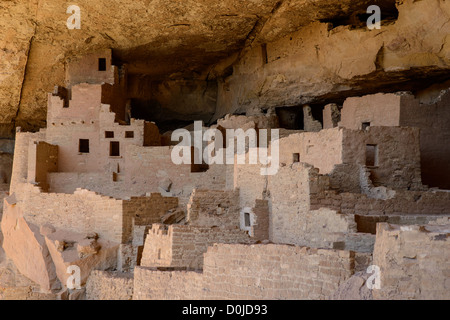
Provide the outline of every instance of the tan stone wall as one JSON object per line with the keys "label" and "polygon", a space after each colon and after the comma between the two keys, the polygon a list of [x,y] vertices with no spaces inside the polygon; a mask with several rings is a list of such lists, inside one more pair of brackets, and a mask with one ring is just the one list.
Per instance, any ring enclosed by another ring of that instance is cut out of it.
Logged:
{"label": "tan stone wall", "polygon": [[[117,165],[113,160],[108,166],[108,172],[58,172],[49,174],[51,192],[72,193],[80,186],[98,193],[121,199],[125,199],[129,197],[145,195],[147,193],[161,192],[166,196],[175,196],[179,198],[180,207],[184,207],[188,201],[194,187],[221,190],[227,188],[228,183],[232,185],[232,165],[211,165],[208,171],[201,173],[190,173],[190,165],[175,165],[171,159],[172,147],[142,147],[134,145],[125,146],[124,158],[116,160],[124,163]],[[160,188],[161,182],[169,178],[172,183],[168,192]],[[113,181],[113,171],[117,171],[119,165],[120,171],[116,176],[116,181]]]}
{"label": "tan stone wall", "polygon": [[134,287],[133,300],[199,300],[203,299],[202,282],[203,277],[201,273],[190,271],[159,271],[141,267],[136,267],[134,273]]}
{"label": "tan stone wall", "polygon": [[123,204],[122,200],[116,200],[108,197],[104,197],[87,190],[78,190],[73,194],[49,193],[42,193],[39,188],[28,184],[20,184],[20,192],[17,192],[18,205],[22,210],[25,218],[29,221],[39,226],[49,222],[57,228],[68,229],[81,233],[96,232],[103,238],[121,243],[123,235],[122,216],[123,209],[122,208]]}
{"label": "tan stone wall", "polygon": [[[102,88],[95,85],[84,85],[83,89],[78,88],[83,85],[74,87],[73,103],[67,108],[63,108],[61,103],[54,106],[49,104],[48,126],[46,132],[46,142],[57,145],[59,149],[59,161],[58,172],[94,172],[117,173],[124,170],[127,146],[134,145],[142,146],[144,141],[144,120],[132,120],[129,125],[124,125],[114,122],[115,114],[110,111],[110,106],[97,101],[102,92]],[[89,153],[84,153],[79,152],[79,139],[89,139]],[[110,145],[112,141],[119,143],[119,156],[110,156]],[[113,132],[113,137],[108,139],[105,135],[106,130]],[[124,134],[128,131],[133,132],[133,137],[129,138]],[[60,98],[49,96],[49,102]],[[83,91],[78,93],[77,90]]]}
{"label": "tan stone wall", "polygon": [[[314,166],[319,169],[321,174],[326,174],[331,172],[336,164],[340,164],[343,163],[343,131],[338,128],[323,130],[319,132],[305,132],[293,134],[283,138],[280,138],[279,152],[280,156],[280,164],[284,164],[289,165],[293,164],[293,153],[299,153],[299,162],[307,163]],[[327,156],[324,156],[324,151],[326,151]]]}
{"label": "tan stone wall", "polygon": [[[370,168],[373,184],[402,189],[420,189],[421,185],[419,130],[415,128],[381,127],[370,127],[367,131],[355,130],[349,130],[345,128],[334,128],[311,133],[305,132],[293,134],[280,138],[280,165],[293,165],[294,154],[298,154],[299,162],[307,163],[319,169],[321,174],[336,174],[336,166],[349,165],[366,165],[366,145],[377,145],[377,164]],[[348,172],[346,180],[359,176],[359,171],[353,170]],[[345,186],[346,182],[341,184]]]}
{"label": "tan stone wall", "polygon": [[[67,63],[66,74],[66,82],[68,85],[72,85],[80,83],[89,83],[93,84],[102,83],[114,83],[115,75],[115,67],[111,64],[112,54],[110,49],[105,49],[107,50],[98,51],[73,60]],[[106,71],[99,71],[98,64],[98,59],[103,57],[106,61]]]}
{"label": "tan stone wall", "polygon": [[[248,207],[254,207],[256,199],[263,199],[264,195],[267,190],[267,182],[268,176],[260,175],[260,170],[261,166],[258,164],[250,165],[248,161],[249,155],[250,154],[246,153],[246,164],[241,164],[235,163],[233,177],[234,177],[233,184],[234,188],[239,190],[239,202],[241,208]],[[236,156],[234,161],[236,162]]]}
{"label": "tan stone wall", "polygon": [[86,284],[86,300],[131,300],[133,296],[133,278],[132,274],[116,272],[93,270],[90,275]]}
{"label": "tan stone wall", "polygon": [[271,240],[277,243],[289,243],[301,245],[307,245],[322,246],[327,243],[327,233],[344,232],[352,232],[357,230],[352,216],[340,214],[332,210],[327,210],[309,211],[314,209],[310,207],[310,196],[329,188],[329,182],[326,176],[319,175],[317,169],[303,163],[297,163],[290,166],[281,167],[277,175],[269,177],[268,189],[270,190],[271,216]]}
{"label": "tan stone wall", "polygon": [[341,282],[353,275],[354,254],[350,252],[319,249],[282,245],[268,244],[270,245],[216,245],[209,248],[205,256],[204,271],[206,295],[209,299],[325,299],[335,291]]}
{"label": "tan stone wall", "polygon": [[450,234],[450,225],[399,226],[383,223],[378,225],[376,242],[372,262],[380,268],[380,289],[372,291],[375,299],[429,299],[433,300],[450,299],[450,286],[449,267],[450,247],[447,242]]}
{"label": "tan stone wall", "polygon": [[[411,94],[401,93],[368,95],[361,97],[354,97],[346,99],[341,114],[341,121],[339,126],[356,130],[361,129],[362,122],[370,122],[370,126],[399,126],[420,128],[420,158],[423,184],[450,190],[450,171],[446,160],[450,157],[449,139],[446,133],[449,128],[450,115],[447,106],[450,100],[450,94],[448,90],[442,92],[439,98],[423,103]],[[410,144],[402,142],[399,150],[409,148]],[[418,153],[414,151],[411,155],[415,159]],[[396,165],[396,159],[391,158],[392,164]],[[389,132],[385,127],[383,132]],[[405,139],[405,137],[397,136],[398,138]],[[417,144],[419,139],[415,139]]]}
{"label": "tan stone wall", "polygon": [[203,255],[207,250],[207,248],[215,243],[250,243],[254,242],[246,232],[236,229],[213,228],[192,226],[172,225],[165,227],[159,224],[153,224],[147,235],[141,261],[141,266],[146,267],[185,267],[189,269],[203,269]]}
{"label": "tan stone wall", "polygon": [[178,199],[173,197],[163,197],[159,194],[153,194],[143,197],[133,197],[128,200],[119,200],[99,195],[94,192],[83,189],[77,189],[74,194],[54,193],[44,193],[37,187],[30,184],[20,184],[20,192],[15,193],[26,218],[37,225],[42,225],[48,222],[58,228],[70,229],[76,232],[96,232],[107,239],[122,243],[133,240],[133,225],[146,225],[159,222],[161,218],[169,209],[178,208]]}
{"label": "tan stone wall", "polygon": [[226,228],[239,228],[240,215],[239,208],[239,191],[237,190],[230,191],[224,190],[203,190],[195,189],[192,194],[187,207],[187,220],[189,224],[196,226],[206,226],[210,227],[215,226]]}
{"label": "tan stone wall", "polygon": [[400,108],[402,95],[396,94],[391,94],[377,93],[379,94],[369,95],[361,97],[351,97],[346,99],[341,110],[341,120],[339,126],[355,130],[361,130],[363,122],[370,122],[370,126],[398,126],[400,123]]}
{"label": "tan stone wall", "polygon": [[345,214],[376,215],[384,214],[387,215],[429,215],[450,214],[450,193],[446,192],[416,191],[406,191],[398,190],[393,198],[384,200],[371,198],[364,194],[348,193],[337,193],[334,191],[319,192],[311,197],[311,208],[312,210],[324,207],[339,211]]}
{"label": "tan stone wall", "polygon": [[217,244],[210,247],[205,255],[204,269],[203,273],[180,271],[165,271],[140,267],[136,267],[134,275],[134,294],[133,299],[228,299],[240,300],[249,299],[328,299],[343,281],[349,278],[354,272],[354,256],[352,252],[270,244],[264,245]]}
{"label": "tan stone wall", "polygon": [[[160,224],[153,224],[151,228],[146,235],[140,265],[144,267],[169,266],[172,266],[173,256],[173,252],[172,250],[174,245],[173,236],[173,226],[167,226]],[[196,244],[190,243],[191,247],[195,247]]]}
{"label": "tan stone wall", "polygon": [[[342,142],[343,154],[342,163],[352,164],[366,165],[370,171],[370,178],[375,186],[384,186],[396,189],[420,190],[422,188],[420,162],[420,137],[418,128],[398,127],[375,127],[371,126],[366,130],[353,130],[343,129],[343,138]],[[377,145],[376,163],[375,166],[370,167],[366,163],[366,145]]]}

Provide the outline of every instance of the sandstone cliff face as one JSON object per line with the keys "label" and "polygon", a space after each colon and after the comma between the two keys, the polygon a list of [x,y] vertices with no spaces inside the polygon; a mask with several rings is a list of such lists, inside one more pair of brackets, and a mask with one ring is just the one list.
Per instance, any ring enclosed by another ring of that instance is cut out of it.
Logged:
{"label": "sandstone cliff face", "polygon": [[[0,136],[12,137],[14,125],[27,130],[45,126],[47,92],[52,91],[54,85],[64,85],[64,63],[69,59],[98,49],[112,48],[116,60],[126,64],[137,88],[142,87],[139,81],[154,82],[156,88],[168,80],[206,81],[194,91],[201,96],[209,82],[219,81],[217,100],[209,99],[200,106],[207,111],[203,115],[194,106],[200,99],[180,105],[178,110],[171,110],[175,117],[186,115],[185,108],[204,120],[210,118],[217,106],[215,119],[227,112],[245,110],[251,106],[263,107],[299,104],[310,101],[331,99],[388,87],[392,84],[427,77],[441,79],[449,64],[449,3],[442,0],[432,0],[398,3],[399,17],[395,24],[384,23],[381,30],[368,31],[358,14],[363,14],[372,1],[324,1],[228,0],[219,2],[203,1],[124,0],[78,1],[81,12],[81,30],[70,30],[66,27],[68,2],[60,0],[35,0],[25,1],[11,0],[0,3]],[[389,18],[395,12],[395,0],[383,0],[376,3]],[[267,44],[267,64],[261,64],[261,44]],[[341,26],[332,30],[327,22],[353,26],[359,29]],[[146,95],[137,89],[136,100]]]}
{"label": "sandstone cliff face", "polygon": [[274,106],[291,106],[309,103],[342,101],[344,97],[382,91],[416,90],[446,78],[450,65],[450,7],[448,1],[428,0],[429,1],[409,2],[399,5],[399,17],[395,23],[383,24],[380,30],[369,30],[365,27],[353,29],[349,26],[342,26],[332,29],[330,24],[315,22],[297,31],[262,46],[255,46],[243,55],[234,66],[233,75],[220,82],[216,116],[220,117],[223,113],[238,112],[256,107],[265,109]]}

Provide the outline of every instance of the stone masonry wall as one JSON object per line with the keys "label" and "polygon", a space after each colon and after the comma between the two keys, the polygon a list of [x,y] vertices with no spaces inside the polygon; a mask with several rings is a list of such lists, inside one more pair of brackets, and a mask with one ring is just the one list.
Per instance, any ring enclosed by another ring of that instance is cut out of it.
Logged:
{"label": "stone masonry wall", "polygon": [[178,207],[178,198],[163,197],[159,194],[153,194],[149,197],[134,197],[129,200],[119,200],[99,195],[94,192],[82,189],[77,189],[74,194],[54,193],[44,193],[37,187],[30,184],[22,184],[20,188],[21,192],[17,194],[17,198],[27,220],[37,225],[49,223],[58,228],[69,229],[79,233],[88,232],[95,232],[109,240],[124,243],[132,240],[133,224],[142,225],[160,222],[160,218],[170,209]]}
{"label": "stone masonry wall", "polygon": [[74,194],[46,193],[41,192],[39,188],[29,184],[22,184],[21,188],[21,192],[17,194],[18,204],[22,210],[26,220],[39,226],[48,223],[52,224],[55,228],[69,229],[79,233],[96,232],[103,238],[121,243],[123,234],[122,225],[122,200],[116,200],[108,197],[104,197],[87,190],[77,190]]}
{"label": "stone masonry wall", "polygon": [[411,95],[404,95],[401,100],[400,121],[401,126],[417,127],[420,128],[420,148],[422,179],[424,184],[433,187],[437,187],[443,189],[450,189],[450,168],[447,161],[450,157],[450,138],[448,133],[450,129],[450,111],[448,107],[450,103],[450,90],[447,89],[440,92],[438,98],[434,100],[434,103],[423,103],[418,99]]}
{"label": "stone masonry wall", "polygon": [[[422,188],[420,162],[420,136],[419,129],[406,127],[379,127],[371,126],[365,130],[350,130],[343,128],[342,149],[343,147],[342,163],[351,164],[366,165],[370,171],[370,177],[374,185],[380,185],[395,189],[419,190]],[[368,153],[366,149],[366,145],[376,146],[375,163],[372,165],[367,163]]]}
{"label": "stone masonry wall", "polygon": [[[319,169],[321,174],[326,174],[331,172],[336,164],[341,164],[343,160],[342,158],[343,148],[342,142],[343,140],[343,131],[338,128],[323,130],[316,132],[303,132],[290,135],[286,137],[280,138],[279,152],[280,164],[290,165],[294,163],[292,154],[297,153],[299,157],[298,162],[303,162],[314,166]],[[322,155],[325,149],[327,153],[327,156]]]}
{"label": "stone masonry wall", "polygon": [[372,291],[375,299],[402,299],[433,300],[450,299],[450,270],[448,258],[450,254],[449,238],[450,232],[450,225],[432,225],[400,226],[381,223],[378,227],[373,259],[373,263],[380,268],[380,289]]}
{"label": "stone masonry wall", "polygon": [[346,193],[338,193],[331,190],[320,192],[311,195],[311,208],[312,210],[324,207],[338,211],[344,214],[375,215],[383,214],[388,215],[443,215],[450,214],[450,193],[438,191],[407,191],[397,190],[394,197],[386,200],[370,198],[366,194]]}
{"label": "stone masonry wall", "polygon": [[217,244],[210,247],[205,255],[204,268],[203,273],[180,271],[160,271],[142,267],[136,267],[134,277],[134,299],[233,299],[237,300],[252,299],[325,299],[331,296],[341,283],[350,277],[354,272],[354,253],[347,251],[316,249],[277,244],[259,245]]}
{"label": "stone masonry wall", "polygon": [[187,206],[187,220],[189,224],[197,226],[217,226],[225,228],[234,228],[239,227],[239,220],[240,216],[239,205],[239,190],[201,190],[195,189],[192,193],[191,197]]}
{"label": "stone masonry wall", "polygon": [[401,94],[389,94],[379,93],[362,97],[351,97],[346,99],[341,110],[341,120],[339,126],[355,130],[361,129],[363,123],[370,123],[370,126],[399,126],[400,120],[400,108]]}
{"label": "stone masonry wall", "polygon": [[92,270],[86,284],[86,300],[131,300],[133,296],[133,279],[132,274],[129,274],[116,272]]}
{"label": "stone masonry wall", "polygon": [[140,267],[136,267],[134,273],[134,287],[133,300],[202,300],[204,296],[202,285],[203,283],[203,274],[193,271],[159,271],[155,269]]}
{"label": "stone masonry wall", "polygon": [[188,269],[203,269],[203,255],[207,250],[207,248],[215,243],[250,243],[254,242],[246,232],[236,229],[226,229],[220,228],[200,227],[177,225],[171,225],[166,228],[160,224],[153,224],[147,235],[141,261],[141,266],[146,267],[185,267]]}
{"label": "stone masonry wall", "polygon": [[124,239],[131,240],[132,234],[133,226],[143,226],[150,225],[154,223],[161,223],[161,217],[167,213],[169,209],[174,209],[178,207],[178,198],[174,197],[164,197],[157,193],[153,193],[148,197],[133,197],[129,200],[123,200],[123,227]]}

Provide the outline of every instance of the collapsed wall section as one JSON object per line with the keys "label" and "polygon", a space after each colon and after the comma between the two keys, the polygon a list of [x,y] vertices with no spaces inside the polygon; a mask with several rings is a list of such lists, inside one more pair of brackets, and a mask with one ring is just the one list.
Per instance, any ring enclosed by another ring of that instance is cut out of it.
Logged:
{"label": "collapsed wall section", "polygon": [[210,227],[217,226],[225,228],[234,228],[239,227],[240,212],[239,209],[239,190],[215,190],[193,189],[187,208],[187,220],[189,224],[197,226],[206,226]]}

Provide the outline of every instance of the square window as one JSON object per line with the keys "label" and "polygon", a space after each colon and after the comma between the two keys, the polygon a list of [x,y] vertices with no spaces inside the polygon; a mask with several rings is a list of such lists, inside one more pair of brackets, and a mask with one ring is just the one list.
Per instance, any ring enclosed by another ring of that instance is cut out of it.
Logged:
{"label": "square window", "polygon": [[367,130],[368,127],[370,127],[370,122],[363,122],[361,128],[363,130]]}
{"label": "square window", "polygon": [[99,58],[98,61],[98,71],[106,71],[106,58]]}
{"label": "square window", "polygon": [[118,141],[111,141],[110,144],[110,156],[120,156],[120,145]]}
{"label": "square window", "polygon": [[134,138],[134,131],[126,131],[125,134],[125,138]]}
{"label": "square window", "polygon": [[114,132],[112,131],[105,131],[105,138],[114,138]]}
{"label": "square window", "polygon": [[79,139],[79,152],[82,153],[89,153],[89,139]]}
{"label": "square window", "polygon": [[293,163],[297,163],[300,162],[300,154],[298,153],[293,153]]}

